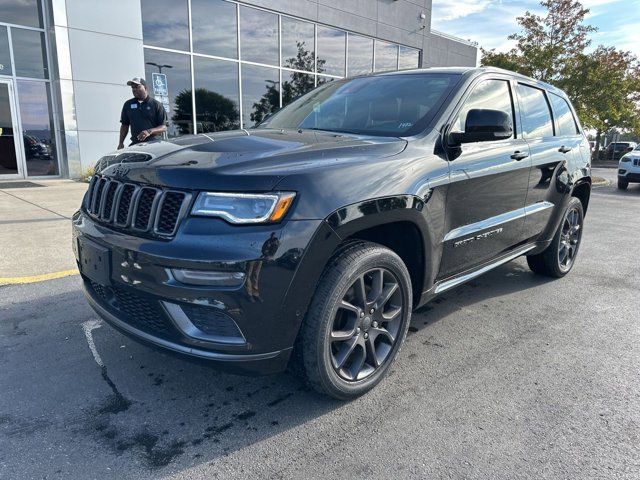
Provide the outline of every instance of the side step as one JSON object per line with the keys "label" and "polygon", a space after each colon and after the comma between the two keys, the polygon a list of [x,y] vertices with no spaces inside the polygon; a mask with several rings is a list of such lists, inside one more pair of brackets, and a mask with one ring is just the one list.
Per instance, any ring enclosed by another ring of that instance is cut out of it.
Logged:
{"label": "side step", "polygon": [[519,248],[503,257],[501,257],[491,263],[470,272],[464,273],[449,279],[438,282],[428,291],[433,294],[439,294],[479,276],[491,270],[516,258],[535,248],[535,245],[531,244]]}

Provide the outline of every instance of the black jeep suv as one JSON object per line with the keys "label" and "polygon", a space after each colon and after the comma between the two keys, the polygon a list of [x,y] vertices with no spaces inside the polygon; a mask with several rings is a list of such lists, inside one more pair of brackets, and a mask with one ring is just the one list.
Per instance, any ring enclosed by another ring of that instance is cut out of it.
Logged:
{"label": "black jeep suv", "polygon": [[524,254],[533,272],[560,278],[572,269],[580,243],[583,221],[590,194],[589,145],[566,94],[550,85],[502,70],[481,68],[406,70],[340,80],[322,85],[271,116],[255,129],[183,137],[167,142],[140,144],[121,153],[121,158],[92,179],[80,211],[75,214],[73,244],[89,302],[103,319],[135,340],[246,372],[273,373],[295,361],[315,389],[341,399],[356,397],[375,386],[388,371],[405,338],[413,310],[443,292]]}

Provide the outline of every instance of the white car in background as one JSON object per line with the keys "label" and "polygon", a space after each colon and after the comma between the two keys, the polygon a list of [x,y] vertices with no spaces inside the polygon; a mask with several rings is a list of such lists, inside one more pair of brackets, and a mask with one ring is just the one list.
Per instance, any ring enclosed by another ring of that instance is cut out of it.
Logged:
{"label": "white car in background", "polygon": [[627,188],[629,183],[640,183],[640,145],[636,145],[634,149],[621,157],[619,161],[618,178],[618,188],[623,190]]}

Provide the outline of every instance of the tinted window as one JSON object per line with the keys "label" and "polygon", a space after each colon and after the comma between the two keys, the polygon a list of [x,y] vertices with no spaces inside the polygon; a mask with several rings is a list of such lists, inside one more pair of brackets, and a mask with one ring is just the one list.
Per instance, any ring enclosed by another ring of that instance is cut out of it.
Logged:
{"label": "tinted window", "polygon": [[[185,54],[170,53],[145,48],[145,75],[149,82],[152,77],[152,73],[158,71],[157,66],[147,64],[151,62],[161,65],[169,65],[173,68],[163,68],[162,73],[166,74],[169,102],[167,114],[169,121],[167,133],[171,137],[193,133],[193,115],[191,83],[190,57]],[[154,93],[150,84],[150,94]]]}
{"label": "tinted window", "polygon": [[146,45],[150,45],[180,50],[189,51],[188,11],[187,0],[142,0],[141,6],[142,8],[143,38]]}
{"label": "tinted window", "polygon": [[199,53],[237,59],[237,17],[236,4],[220,0],[192,0],[192,24],[193,46],[195,52]]}
{"label": "tinted window", "polygon": [[551,115],[548,104],[543,91],[539,89],[520,84],[518,84],[517,89],[523,126],[523,130],[528,138],[540,138],[554,135]]}
{"label": "tinted window", "polygon": [[464,132],[465,124],[468,112],[473,109],[484,109],[499,110],[508,114],[511,119],[515,129],[515,122],[513,122],[513,109],[509,83],[504,80],[485,80],[475,86],[471,94],[465,101],[453,125],[452,131]]}
{"label": "tinted window", "polygon": [[375,49],[375,71],[382,71],[397,70],[398,54],[398,45],[376,40]]}
{"label": "tinted window", "polygon": [[317,26],[318,54],[318,59],[317,72],[332,75],[345,76],[345,58],[346,32],[330,28]]}
{"label": "tinted window", "polygon": [[5,27],[0,27],[0,75],[12,75],[9,46],[7,28]]}
{"label": "tinted window", "polygon": [[197,57],[194,57],[194,66],[196,113],[197,132],[203,133],[234,129],[238,128],[240,123],[238,81],[238,64],[234,62]]}
{"label": "tinted window", "polygon": [[371,73],[373,69],[373,39],[352,34],[349,34],[348,43],[348,65],[347,74],[350,76],[354,76],[364,74]]}
{"label": "tinted window", "polygon": [[380,77],[364,77],[328,82],[289,105],[264,122],[262,126],[270,128],[305,128],[370,135],[387,136],[413,135],[422,131],[430,121],[457,80],[458,76],[449,74],[426,74],[422,75],[392,75]]}
{"label": "tinted window", "polygon": [[314,72],[314,57],[315,53],[314,40],[314,25],[310,23],[297,20],[283,16],[281,20],[282,30],[281,36],[282,38],[282,66],[302,70]]}
{"label": "tinted window", "polygon": [[33,176],[55,175],[59,174],[56,156],[55,140],[51,104],[51,96],[49,86],[47,82],[28,81],[20,80],[17,84],[20,114],[22,123],[24,148],[28,175]]}
{"label": "tinted window", "polygon": [[399,61],[399,69],[406,69],[419,68],[419,55],[420,51],[409,47],[400,46]]}
{"label": "tinted window", "polygon": [[46,59],[45,40],[44,33],[36,31],[13,28],[11,30],[13,46],[16,75],[19,76],[37,78],[41,79],[48,78],[48,71]]}
{"label": "tinted window", "polygon": [[42,19],[42,9],[41,0],[0,0],[0,21],[13,24],[22,25],[39,28],[43,28]]}
{"label": "tinted window", "polygon": [[242,64],[242,88],[243,110],[243,124],[244,128],[249,128],[260,122],[267,114],[272,112],[279,107],[279,74],[278,69]]}
{"label": "tinted window", "polygon": [[558,130],[558,135],[562,136],[565,135],[575,135],[579,132],[572,112],[566,100],[554,94],[550,94],[549,97],[552,104]]}
{"label": "tinted window", "polygon": [[277,66],[279,61],[278,44],[278,15],[261,10],[240,6],[241,55],[242,60],[268,64]]}
{"label": "tinted window", "polygon": [[314,88],[314,75],[297,72],[291,72],[283,69],[282,74],[282,100],[283,106],[288,104],[296,98],[308,92]]}

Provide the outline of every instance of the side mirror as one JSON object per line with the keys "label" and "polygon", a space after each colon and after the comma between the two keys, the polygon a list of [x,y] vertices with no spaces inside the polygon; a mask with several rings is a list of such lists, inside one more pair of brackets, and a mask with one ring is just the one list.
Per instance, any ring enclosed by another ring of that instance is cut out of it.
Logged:
{"label": "side mirror", "polygon": [[467,114],[464,132],[451,132],[449,135],[449,145],[456,146],[465,143],[502,140],[510,138],[513,133],[513,127],[511,119],[509,115],[503,111],[486,109],[472,109]]}

